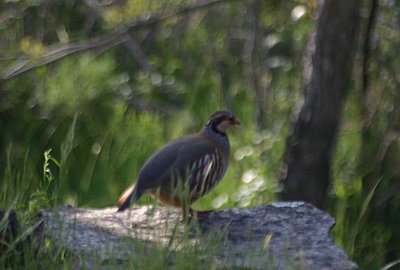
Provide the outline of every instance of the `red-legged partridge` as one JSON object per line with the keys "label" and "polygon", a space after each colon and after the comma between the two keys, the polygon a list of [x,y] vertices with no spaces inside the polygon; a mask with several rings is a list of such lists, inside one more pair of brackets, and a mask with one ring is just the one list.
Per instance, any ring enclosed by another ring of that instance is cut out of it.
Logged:
{"label": "red-legged partridge", "polygon": [[223,110],[213,113],[201,131],[197,134],[185,136],[175,140],[167,144],[152,155],[145,163],[138,174],[136,183],[124,191],[117,200],[118,212],[122,211],[128,208],[131,203],[137,201],[141,196],[145,192],[158,197],[165,204],[183,208],[183,218],[186,219],[188,212],[192,213],[190,206],[194,201],[208,193],[221,179],[227,170],[229,162],[230,146],[226,131],[231,126],[241,124],[232,112]]}

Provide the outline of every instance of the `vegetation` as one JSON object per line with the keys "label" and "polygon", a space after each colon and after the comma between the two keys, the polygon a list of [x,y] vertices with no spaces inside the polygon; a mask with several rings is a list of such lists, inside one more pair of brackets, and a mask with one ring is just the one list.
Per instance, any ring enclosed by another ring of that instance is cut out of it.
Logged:
{"label": "vegetation", "polygon": [[[193,206],[198,209],[216,209],[236,206],[245,207],[273,201],[282,188],[278,180],[291,118],[301,98],[303,59],[308,37],[315,24],[316,2],[300,0],[286,1],[207,1],[175,0],[166,2],[153,0],[101,1],[4,1],[0,3],[0,166],[0,209],[15,209],[26,223],[21,224],[22,232],[30,230],[36,209],[70,203],[82,207],[104,207],[112,205],[122,190],[132,183],[144,160],[155,150],[169,140],[199,130],[211,112],[220,108],[230,108],[241,120],[242,126],[231,130],[232,161],[227,174],[216,189]],[[376,13],[369,32],[367,23],[374,13],[362,12],[356,59],[344,107],[332,164],[332,179],[326,208],[338,221],[332,233],[335,240],[363,269],[377,269],[400,258],[400,200],[399,139],[400,107],[399,76],[396,68],[400,63],[398,52],[400,37],[398,28],[400,1],[381,1],[376,7]],[[25,261],[34,269],[63,263],[67,265],[70,255],[61,250],[43,249],[44,260],[34,260],[31,252]],[[362,10],[370,10],[374,1],[362,1]],[[143,197],[141,203],[151,203],[150,197]],[[2,254],[0,267],[6,262]],[[164,264],[164,258],[153,262]],[[192,258],[189,254],[181,263]]]}

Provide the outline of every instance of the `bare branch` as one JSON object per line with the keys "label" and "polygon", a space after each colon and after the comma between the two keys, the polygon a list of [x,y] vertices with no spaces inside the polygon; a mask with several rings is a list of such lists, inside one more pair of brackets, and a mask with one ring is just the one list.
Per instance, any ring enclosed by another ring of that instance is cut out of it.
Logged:
{"label": "bare branch", "polygon": [[100,48],[104,49],[108,49],[117,45],[125,41],[125,37],[122,35],[113,33],[113,34],[104,36],[99,38],[95,38],[83,41],[73,42],[68,43],[64,45],[55,45],[49,46],[46,53],[36,58],[24,60],[19,61],[1,74],[2,79],[9,79],[21,74],[32,69],[51,63],[71,54],[90,49],[96,49]]}
{"label": "bare branch", "polygon": [[102,36],[82,41],[72,42],[65,44],[58,44],[50,45],[44,54],[38,57],[31,59],[18,61],[1,73],[0,77],[3,79],[9,79],[35,68],[51,63],[71,54],[91,49],[103,48],[108,49],[118,45],[123,42],[125,42],[127,37],[126,33],[132,30],[136,30],[140,28],[154,25],[172,17],[173,17],[192,12],[218,4],[235,0],[204,0],[188,5],[170,11],[152,14],[143,14],[137,17],[130,22],[117,28],[114,32],[108,33]]}

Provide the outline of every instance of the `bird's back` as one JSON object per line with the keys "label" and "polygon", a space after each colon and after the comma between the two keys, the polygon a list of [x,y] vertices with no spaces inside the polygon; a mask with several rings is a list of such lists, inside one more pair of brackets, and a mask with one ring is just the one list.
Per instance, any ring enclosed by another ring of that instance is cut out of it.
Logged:
{"label": "bird's back", "polygon": [[160,149],[147,160],[140,171],[137,180],[137,184],[140,188],[139,192],[141,193],[149,189],[159,188],[165,186],[170,186],[172,177],[176,177],[185,178],[191,164],[206,155],[210,155],[216,150],[216,145],[208,138],[201,134],[199,135],[191,135],[180,138],[169,143]]}

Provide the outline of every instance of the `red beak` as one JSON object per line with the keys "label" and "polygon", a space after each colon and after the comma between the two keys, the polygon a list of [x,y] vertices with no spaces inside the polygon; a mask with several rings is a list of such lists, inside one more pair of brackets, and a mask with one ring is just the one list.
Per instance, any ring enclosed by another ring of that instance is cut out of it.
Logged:
{"label": "red beak", "polygon": [[235,117],[234,117],[230,119],[232,125],[240,125],[241,124],[239,119]]}

